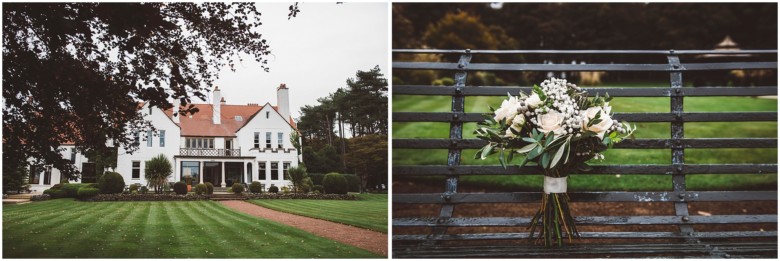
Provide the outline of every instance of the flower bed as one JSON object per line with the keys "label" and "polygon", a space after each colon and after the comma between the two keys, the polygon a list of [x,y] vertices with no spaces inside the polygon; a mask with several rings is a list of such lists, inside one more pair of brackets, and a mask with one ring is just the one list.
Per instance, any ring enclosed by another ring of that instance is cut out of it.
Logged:
{"label": "flower bed", "polygon": [[265,193],[260,194],[246,194],[247,199],[307,199],[330,200],[357,200],[357,197],[355,195],[343,194],[292,194],[294,193],[287,194]]}
{"label": "flower bed", "polygon": [[122,193],[118,194],[100,194],[96,196],[83,200],[86,201],[189,201],[206,200],[210,199],[210,195],[202,195],[188,194],[184,195],[170,194],[129,194]]}

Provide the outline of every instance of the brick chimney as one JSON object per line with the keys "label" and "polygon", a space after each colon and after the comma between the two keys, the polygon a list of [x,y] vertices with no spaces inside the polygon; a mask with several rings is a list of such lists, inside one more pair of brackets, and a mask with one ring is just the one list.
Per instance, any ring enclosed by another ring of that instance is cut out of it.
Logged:
{"label": "brick chimney", "polygon": [[289,121],[290,116],[290,112],[289,99],[288,89],[286,86],[286,84],[282,83],[277,89],[277,108],[279,113],[281,114],[285,121]]}
{"label": "brick chimney", "polygon": [[215,87],[214,91],[213,92],[213,100],[212,98],[213,108],[212,115],[213,120],[213,124],[221,124],[221,103],[220,101],[222,100],[221,93],[218,87]]}

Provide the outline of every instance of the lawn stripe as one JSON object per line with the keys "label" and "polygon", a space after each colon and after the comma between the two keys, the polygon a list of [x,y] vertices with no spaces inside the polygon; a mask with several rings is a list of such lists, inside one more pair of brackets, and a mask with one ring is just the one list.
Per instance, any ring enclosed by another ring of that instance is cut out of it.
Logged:
{"label": "lawn stripe", "polygon": [[97,245],[102,248],[102,255],[95,255],[97,256],[118,258],[116,257],[124,257],[128,253],[133,251],[138,247],[137,243],[126,240],[123,235],[128,232],[128,228],[138,229],[137,225],[134,221],[144,213],[136,208],[138,204],[134,202],[125,204],[112,202],[110,203],[106,202],[101,204],[107,204],[116,205],[120,210],[102,220],[98,225],[102,228],[105,235]]}
{"label": "lawn stripe", "polygon": [[386,195],[376,195],[373,201],[365,200],[350,201],[330,200],[254,200],[249,202],[275,210],[308,217],[326,220],[338,223],[360,227],[380,232],[387,233],[387,205],[386,201],[379,198],[386,198]]}
{"label": "lawn stripe", "polygon": [[[59,205],[54,205],[54,212],[61,215],[49,220],[37,217],[43,210],[32,212],[28,212],[29,215],[22,217],[31,222],[23,226],[23,229],[30,232],[17,234],[18,238],[8,239],[23,242],[30,242],[21,246],[26,246],[33,247],[32,251],[38,256],[43,257],[48,249],[44,250],[42,244],[33,240],[35,237],[54,238],[61,236],[64,243],[76,235],[71,235],[56,232],[61,231],[63,227],[68,227],[73,226],[73,222],[81,218],[80,212],[72,211],[65,206]],[[76,207],[83,211],[91,210],[95,206],[84,205]],[[24,252],[29,252],[26,248],[16,248],[15,251]],[[76,204],[81,204],[81,202],[72,202]]]}
{"label": "lawn stripe", "polygon": [[[220,237],[220,244],[227,244],[236,238],[241,238],[247,241],[253,241],[256,236],[241,230],[239,225],[243,224],[251,226],[252,224],[250,220],[237,214],[236,212],[229,210],[211,201],[198,211],[204,211],[211,214],[205,216],[219,223],[223,229],[221,235],[229,238]],[[246,250],[243,248],[233,249],[239,254]],[[215,216],[219,216],[223,218],[215,218]],[[289,257],[284,255],[283,255],[280,257]],[[236,253],[231,251],[231,254]]]}
{"label": "lawn stripe", "polygon": [[[176,225],[188,228],[189,232],[190,233],[199,237],[205,242],[196,249],[201,252],[195,253],[195,251],[188,252],[186,256],[191,256],[188,254],[202,254],[193,256],[197,257],[205,256],[207,257],[213,255],[215,246],[218,246],[217,242],[213,236],[219,233],[211,226],[203,226],[204,220],[200,218],[203,215],[193,215],[195,214],[194,210],[200,208],[203,204],[207,204],[209,202],[199,202],[188,201],[177,205],[173,210],[175,211],[177,220],[183,221]],[[210,253],[205,251],[211,249]],[[199,226],[196,224],[202,224]]]}
{"label": "lawn stripe", "polygon": [[[62,234],[62,231],[73,231],[67,238],[62,241],[63,245],[60,253],[50,253],[46,256],[62,255],[66,257],[79,257],[80,253],[90,253],[91,249],[96,241],[101,239],[87,226],[96,223],[105,216],[119,207],[118,205],[110,205],[106,206],[84,202],[73,202],[90,206],[82,212],[75,212],[77,217],[53,229],[48,231],[52,234]],[[89,215],[82,215],[85,213],[89,213]]]}
{"label": "lawn stripe", "polygon": [[[139,221],[140,224],[144,224],[143,229],[140,236],[145,239],[138,247],[133,256],[144,257],[161,257],[162,255],[163,248],[168,246],[166,239],[168,239],[160,232],[165,229],[159,225],[159,206],[159,202],[140,202],[144,214]],[[157,250],[158,245],[161,249]]]}

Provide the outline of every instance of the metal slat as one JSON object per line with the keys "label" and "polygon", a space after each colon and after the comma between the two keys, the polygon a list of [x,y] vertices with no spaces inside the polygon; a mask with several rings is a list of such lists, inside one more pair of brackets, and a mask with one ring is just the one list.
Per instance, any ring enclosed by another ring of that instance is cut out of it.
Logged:
{"label": "metal slat", "polygon": [[[614,113],[613,119],[632,122],[671,122],[675,121],[686,122],[734,122],[757,121],[777,121],[777,112],[742,112],[720,113],[709,113],[705,112],[693,113],[690,112],[677,114],[673,113]],[[392,114],[393,122],[450,122],[454,120],[455,114],[446,112],[395,112]],[[457,120],[461,122],[480,122],[484,120],[483,113],[458,113]]]}
{"label": "metal slat", "polygon": [[[682,88],[682,95],[687,96],[754,96],[777,95],[778,91],[776,86],[768,87],[708,87]],[[602,96],[606,93],[613,97],[670,97],[670,88],[656,88],[612,87],[608,88],[581,88],[589,93],[589,95],[594,96],[599,93]],[[458,87],[450,86],[410,85],[393,85],[393,95],[403,94],[410,95],[431,95],[444,96],[455,95]],[[505,96],[509,93],[515,95],[522,92],[527,94],[531,92],[531,87],[507,86],[471,86],[461,89],[463,96]]]}
{"label": "metal slat", "polygon": [[[581,238],[586,239],[664,239],[687,238],[693,237],[702,239],[713,238],[766,238],[777,237],[777,231],[725,231],[721,232],[692,232],[692,235],[677,233],[679,232],[580,232]],[[401,241],[442,240],[509,240],[528,239],[530,233],[485,233],[483,234],[449,234],[432,236],[426,235],[393,235],[393,241]]]}
{"label": "metal slat", "polygon": [[[431,176],[454,175],[539,175],[544,172],[540,167],[532,166],[526,166],[522,167],[514,166],[509,166],[505,167],[494,165],[473,165],[452,167],[439,165],[411,165],[405,166],[399,165],[392,168],[394,175],[403,176]],[[778,164],[685,164],[682,171],[687,174],[758,174],[777,173]],[[586,172],[578,172],[582,174],[601,174],[608,175],[612,174],[635,175],[670,175],[675,172],[675,165],[650,164],[639,164],[637,165],[599,165],[591,166],[593,170]]]}
{"label": "metal slat", "polygon": [[[669,225],[692,224],[721,224],[744,223],[777,223],[777,215],[716,215],[714,216],[690,216],[688,221],[683,220],[677,216],[578,216],[574,218],[578,226],[585,225]],[[531,223],[531,217],[460,217],[444,219],[430,217],[428,218],[393,218],[392,223],[393,227],[433,227],[437,226],[460,227],[481,227],[485,226],[500,227],[528,227]]]}
{"label": "metal slat", "polygon": [[[668,50],[469,50],[469,53],[474,54],[660,54],[665,55],[671,52]],[[698,50],[677,50],[673,52],[681,55],[698,54],[776,54],[777,50]],[[433,53],[450,54],[462,54],[466,52],[463,50],[427,49],[393,49],[392,53],[422,53],[429,54]]]}
{"label": "metal slat", "polygon": [[[770,201],[777,200],[777,191],[689,191],[683,194],[675,193],[671,191],[657,192],[627,192],[612,191],[608,192],[568,192],[572,202],[677,202],[683,200],[690,202],[740,201]],[[460,204],[471,203],[536,203],[541,201],[542,192],[508,192],[506,193],[461,193],[451,198],[449,202]],[[394,204],[436,204],[445,202],[438,193],[421,193],[419,194],[393,194],[392,199]]]}
{"label": "metal slat", "polygon": [[[620,143],[615,144],[614,148],[635,149],[664,149],[676,147],[691,148],[777,148],[777,139],[771,138],[700,138],[696,139],[680,139],[681,144],[676,144],[675,140],[669,139],[645,139],[625,140]],[[470,149],[477,149],[486,145],[487,141],[479,139],[463,139],[459,140],[443,139],[393,139],[393,148],[400,149],[445,149],[449,148]]]}
{"label": "metal slat", "polygon": [[466,68],[459,68],[457,63],[427,62],[393,62],[392,67],[396,69],[423,70],[460,70],[464,69],[470,71],[579,71],[692,71],[715,70],[732,70],[755,69],[777,69],[777,62],[741,62],[719,63],[693,63],[683,64],[678,68],[673,68],[666,64],[523,64],[491,63],[481,63],[471,64]]}

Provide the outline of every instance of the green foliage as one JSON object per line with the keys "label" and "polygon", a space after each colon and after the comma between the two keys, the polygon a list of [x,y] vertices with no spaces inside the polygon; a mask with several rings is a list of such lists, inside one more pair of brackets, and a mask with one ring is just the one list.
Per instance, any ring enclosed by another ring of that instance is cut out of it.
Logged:
{"label": "green foliage", "polygon": [[281,188],[281,192],[284,194],[286,194],[290,193],[290,188],[287,186],[282,186]]}
{"label": "green foliage", "polygon": [[323,183],[324,193],[331,194],[346,194],[348,189],[348,184],[346,179],[343,174],[335,173],[329,173],[324,176]]}
{"label": "green foliage", "polygon": [[43,194],[47,194],[56,199],[57,198],[64,198],[68,197],[67,193],[65,190],[61,189],[48,189],[43,191]]}
{"label": "green foliage", "polygon": [[287,176],[286,178],[291,181],[293,187],[292,191],[297,192],[301,189],[300,188],[304,183],[304,181],[307,177],[307,171],[305,167],[303,166],[298,166],[296,167],[290,167],[288,170]]}
{"label": "green foliage", "polygon": [[437,86],[452,86],[456,83],[455,82],[452,78],[448,77],[443,77],[441,78],[436,80],[432,82],[432,85]]}
{"label": "green foliage", "polygon": [[77,198],[80,199],[87,199],[98,195],[101,191],[100,189],[87,187],[81,187],[77,192]]}
{"label": "green foliage", "polygon": [[150,188],[154,188],[156,193],[161,193],[164,185],[168,183],[168,179],[171,175],[173,171],[172,164],[164,154],[159,154],[159,155],[145,162],[145,172],[144,174]]}
{"label": "green foliage", "polygon": [[99,183],[99,188],[101,193],[106,194],[121,193],[123,190],[124,192],[125,184],[124,180],[121,174],[114,172],[107,172],[100,178]]}
{"label": "green foliage", "polygon": [[305,193],[309,193],[314,185],[310,177],[305,177],[301,186],[301,190]]}
{"label": "green foliage", "polygon": [[312,188],[315,193],[324,193],[324,187],[321,185],[314,185]]}
{"label": "green foliage", "polygon": [[[326,220],[386,233],[388,228],[388,194],[357,194],[358,200],[337,200],[303,199],[279,200],[251,200],[248,202],[279,211]],[[336,195],[339,196],[352,196],[350,195]]]}
{"label": "green foliage", "polygon": [[358,176],[351,174],[343,174],[347,182],[347,191],[352,192],[360,192],[361,185],[360,184],[360,179]]}
{"label": "green foliage", "polygon": [[95,183],[67,183],[69,184],[64,184],[62,185],[62,189],[65,193],[65,197],[70,198],[75,198],[77,197],[77,193],[80,188],[89,186]]}
{"label": "green foliage", "polygon": [[174,184],[173,189],[175,193],[180,195],[187,194],[187,185],[183,182],[179,181]]}
{"label": "green foliage", "polygon": [[252,193],[262,193],[262,184],[258,181],[253,181],[249,186],[249,191]]}
{"label": "green foliage", "polygon": [[238,183],[234,183],[231,188],[233,193],[238,194],[240,194],[244,192],[245,188],[243,184]]}
{"label": "green foliage", "polygon": [[208,186],[202,183],[196,185],[193,190],[197,195],[201,195],[209,193],[208,192]]}
{"label": "green foliage", "polygon": [[128,191],[132,193],[133,192],[138,192],[138,191],[141,186],[137,184],[131,184],[130,186],[129,184]]}
{"label": "green foliage", "polygon": [[349,140],[349,144],[350,150],[346,156],[347,165],[349,170],[353,170],[359,178],[357,181],[359,185],[350,187],[350,191],[358,191],[359,187],[368,188],[373,187],[377,185],[386,183],[388,174],[388,144],[386,135],[366,135],[361,137],[356,137]]}
{"label": "green foliage", "polygon": [[207,190],[208,195],[212,195],[213,193],[214,187],[212,183],[210,182],[207,182],[203,183],[207,186],[208,192]]}
{"label": "green foliage", "polygon": [[277,193],[279,192],[279,188],[272,184],[269,188],[269,190],[268,188],[269,193]]}
{"label": "green foliage", "polygon": [[322,185],[322,181],[325,175],[326,174],[320,173],[308,173],[308,177],[310,178],[314,185]]}
{"label": "green foliage", "polygon": [[[10,153],[3,153],[4,157],[3,164],[3,181],[2,190],[4,195],[10,191],[21,192],[28,191],[31,185],[27,184],[29,176],[29,171],[26,164],[23,164],[27,161],[21,161],[22,163],[15,166],[6,162],[5,155]],[[3,143],[5,150],[5,142]]]}
{"label": "green foliage", "polygon": [[145,194],[149,191],[147,187],[145,186],[141,186],[140,190],[141,194]]}

